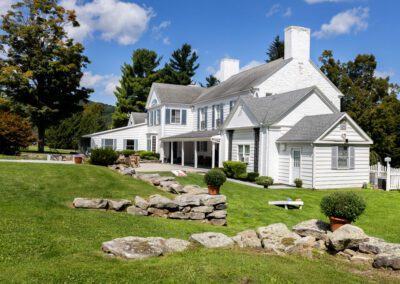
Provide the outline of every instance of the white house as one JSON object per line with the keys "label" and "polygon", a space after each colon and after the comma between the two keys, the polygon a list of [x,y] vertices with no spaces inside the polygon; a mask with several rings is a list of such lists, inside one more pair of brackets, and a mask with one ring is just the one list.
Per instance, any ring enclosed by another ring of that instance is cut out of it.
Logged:
{"label": "white house", "polygon": [[222,166],[223,161],[234,160],[246,162],[250,171],[273,177],[276,183],[293,184],[295,178],[302,178],[304,187],[317,188],[331,188],[360,187],[369,180],[369,148],[373,140],[345,113],[340,112],[341,93],[310,59],[310,29],[292,26],[285,29],[285,54],[282,58],[239,73],[239,61],[234,59],[225,59],[221,61],[222,80],[219,85],[209,88],[154,83],[150,91],[146,105],[147,113],[146,123],[133,124],[125,127],[88,135],[91,139],[91,147],[111,146],[117,149],[125,149],[130,144],[124,141],[134,140],[134,149],[145,149],[160,153],[162,162],[197,167],[213,167]]}

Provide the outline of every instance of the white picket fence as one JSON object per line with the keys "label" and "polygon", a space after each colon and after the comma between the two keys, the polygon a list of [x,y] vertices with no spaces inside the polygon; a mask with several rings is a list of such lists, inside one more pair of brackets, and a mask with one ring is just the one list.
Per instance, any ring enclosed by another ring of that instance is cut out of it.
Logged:
{"label": "white picket fence", "polygon": [[383,165],[379,163],[374,165],[370,166],[370,182],[378,187],[387,190],[385,191],[394,190],[400,190],[400,168],[392,168],[388,162],[386,167]]}

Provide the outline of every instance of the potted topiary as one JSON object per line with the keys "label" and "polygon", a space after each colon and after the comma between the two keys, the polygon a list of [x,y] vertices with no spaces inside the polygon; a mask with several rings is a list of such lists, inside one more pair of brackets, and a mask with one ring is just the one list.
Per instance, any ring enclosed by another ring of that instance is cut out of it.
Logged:
{"label": "potted topiary", "polygon": [[350,192],[337,192],[326,196],[322,198],[320,205],[322,213],[329,217],[331,226],[331,230],[334,231],[346,224],[348,224],[354,221],[362,214],[366,207],[364,199],[360,196],[354,193]]}
{"label": "potted topiary", "polygon": [[256,184],[264,186],[264,188],[268,188],[269,186],[273,184],[273,178],[268,176],[260,176],[255,179]]}
{"label": "potted topiary", "polygon": [[226,180],[226,176],[224,172],[221,170],[217,168],[209,170],[206,174],[205,173],[204,180],[208,187],[208,193],[211,195],[218,195],[220,190],[220,188]]}
{"label": "potted topiary", "polygon": [[298,178],[297,177],[294,181],[295,184],[297,188],[301,188],[303,183],[302,179]]}

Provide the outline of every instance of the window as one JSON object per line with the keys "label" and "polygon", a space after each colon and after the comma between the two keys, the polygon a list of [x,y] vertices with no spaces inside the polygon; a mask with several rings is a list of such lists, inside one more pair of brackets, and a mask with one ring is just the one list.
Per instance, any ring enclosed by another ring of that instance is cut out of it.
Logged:
{"label": "window", "polygon": [[233,100],[231,101],[230,102],[230,112],[232,110],[235,105],[236,101],[237,100]]}
{"label": "window", "polygon": [[132,139],[127,139],[125,142],[125,149],[128,150],[136,150],[136,141]]}
{"label": "window", "polygon": [[156,125],[160,125],[161,114],[161,110],[159,109],[157,109],[156,112]]}
{"label": "window", "polygon": [[117,142],[113,139],[102,139],[102,147],[104,148],[108,148],[115,149],[116,143],[114,142]]}
{"label": "window", "polygon": [[240,162],[249,163],[250,151],[250,145],[238,145],[238,157]]}
{"label": "window", "polygon": [[336,170],[339,169],[354,169],[355,167],[355,147],[351,146],[333,146],[332,149],[332,169]]}
{"label": "window", "polygon": [[219,128],[222,124],[222,118],[223,105],[214,105],[213,108],[214,113],[213,114],[213,128]]}
{"label": "window", "polygon": [[155,135],[151,136],[151,151],[155,153],[156,151],[156,143],[157,139]]}
{"label": "window", "polygon": [[339,169],[348,168],[349,166],[349,148],[346,146],[339,146],[338,149],[338,167]]}
{"label": "window", "polygon": [[345,131],[346,129],[346,125],[347,127],[346,122],[345,120],[341,122],[340,125],[340,129],[341,131]]}
{"label": "window", "polygon": [[180,124],[181,120],[180,114],[180,110],[176,109],[171,109],[171,123],[178,124]]}
{"label": "window", "polygon": [[207,152],[207,148],[208,144],[207,141],[203,141],[201,142],[197,142],[197,151],[200,152]]}
{"label": "window", "polygon": [[200,130],[205,130],[206,128],[206,119],[205,108],[201,108],[200,110],[199,108],[200,113],[199,117],[200,125]]}

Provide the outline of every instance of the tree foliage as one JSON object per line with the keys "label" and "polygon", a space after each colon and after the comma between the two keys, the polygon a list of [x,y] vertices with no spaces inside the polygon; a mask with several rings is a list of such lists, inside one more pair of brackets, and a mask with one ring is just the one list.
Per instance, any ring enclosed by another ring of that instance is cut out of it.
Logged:
{"label": "tree foliage", "polygon": [[211,75],[210,74],[207,78],[206,76],[206,83],[205,85],[201,84],[202,87],[207,87],[207,88],[215,86],[219,84],[220,82],[215,76]]}
{"label": "tree foliage", "polygon": [[31,126],[28,120],[22,118],[21,116],[8,112],[0,111],[0,153],[5,154],[13,154],[19,151],[19,147],[24,148],[29,146],[35,139]]}
{"label": "tree foliage", "polygon": [[80,110],[79,103],[87,99],[90,90],[80,87],[80,81],[83,75],[83,70],[89,62],[88,58],[83,55],[84,47],[68,37],[64,29],[65,25],[79,26],[74,11],[68,11],[57,5],[57,0],[22,0],[16,4],[2,17],[0,41],[0,83],[1,92],[16,104],[20,105],[24,112],[38,129],[39,151],[44,151],[44,139],[45,129],[56,124],[61,120]]}
{"label": "tree foliage", "polygon": [[279,35],[277,35],[274,39],[274,40],[270,45],[267,52],[266,51],[267,57],[266,62],[270,62],[280,58],[283,58],[284,56],[284,41],[280,39]]}
{"label": "tree foliage", "polygon": [[380,78],[375,75],[377,64],[375,57],[373,55],[363,54],[359,55],[353,60],[346,62],[342,62],[334,59],[332,51],[326,50],[321,55],[320,60],[322,64],[321,70],[339,89],[343,94],[341,110],[348,113],[374,141],[371,149],[374,153],[373,158],[375,162],[378,156],[382,159],[387,156],[392,157],[392,163],[395,167],[400,165],[400,103],[397,97],[399,90],[398,86],[390,83],[389,77],[385,78]]}

